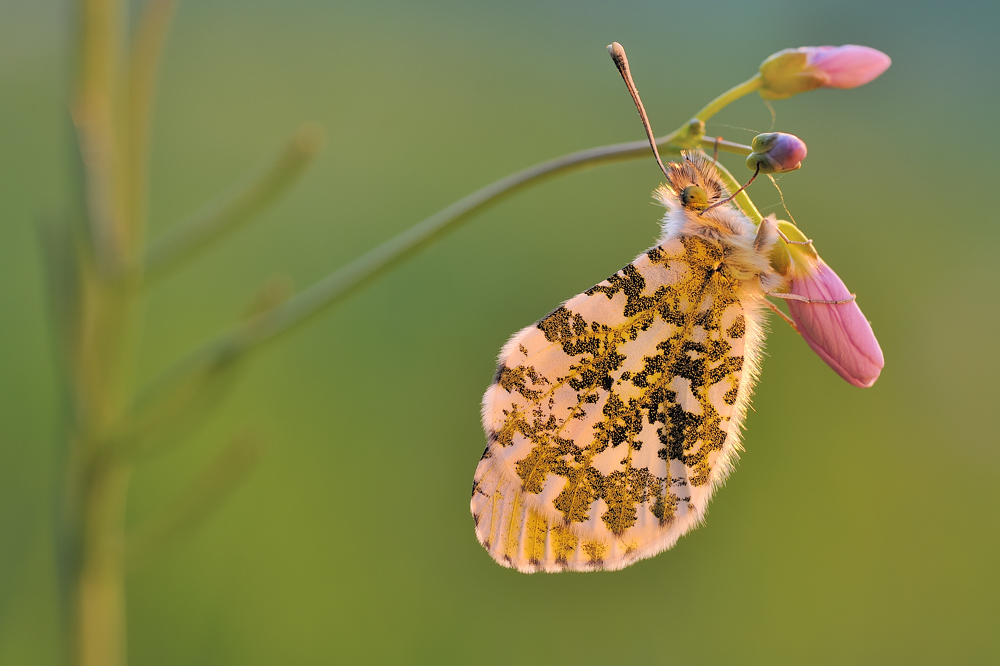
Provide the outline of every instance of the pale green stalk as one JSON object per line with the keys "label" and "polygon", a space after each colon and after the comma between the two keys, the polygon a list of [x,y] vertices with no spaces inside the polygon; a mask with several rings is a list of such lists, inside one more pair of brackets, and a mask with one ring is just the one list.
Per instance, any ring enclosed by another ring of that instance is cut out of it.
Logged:
{"label": "pale green stalk", "polygon": [[222,195],[160,238],[153,242],[147,250],[144,268],[149,280],[154,279],[233,232],[285,192],[295,183],[322,148],[326,133],[317,124],[305,124],[298,129],[281,154],[246,183]]}
{"label": "pale green stalk", "polygon": [[121,38],[124,27],[122,0],[80,0],[79,13],[81,28],[79,39],[79,69],[72,113],[86,170],[84,174],[90,239],[98,265],[104,274],[119,268],[115,264],[124,254],[128,239],[121,182],[120,139],[116,132],[116,126],[121,54]]}
{"label": "pale green stalk", "polygon": [[82,156],[88,239],[75,245],[79,255],[75,299],[67,352],[73,414],[68,463],[62,561],[68,563],[64,573],[72,658],[77,666],[124,666],[126,658],[124,567],[125,511],[132,464],[114,455],[108,445],[129,401],[128,379],[143,233],[149,121],[154,87],[153,78],[174,3],[152,0],[141,20],[130,58],[122,59],[127,7],[122,0],[80,0],[80,66],[73,111]]}
{"label": "pale green stalk", "polygon": [[746,81],[738,85],[723,93],[703,107],[694,117],[702,122],[705,122],[729,104],[746,95],[759,90],[763,84],[763,80],[760,74],[758,73]]}
{"label": "pale green stalk", "polygon": [[699,142],[701,148],[708,152],[712,152],[717,147],[720,152],[724,152],[732,154],[747,156],[752,153],[752,148],[748,145],[727,141],[720,139],[717,140],[711,137],[702,137]]}
{"label": "pale green stalk", "polygon": [[176,8],[177,0],[148,0],[141,13],[133,38],[128,70],[127,122],[128,126],[127,174],[127,216],[136,238],[136,247],[141,245],[145,227],[148,183],[150,131],[156,87],[155,82],[165,42]]}
{"label": "pale green stalk", "polygon": [[125,211],[125,193],[122,185],[121,140],[116,127],[124,12],[121,0],[81,0],[80,67],[73,112],[83,159],[89,239],[80,266],[76,328],[69,353],[74,411],[65,502],[67,532],[63,536],[66,592],[72,656],[77,666],[121,666],[125,659],[124,581],[122,576],[125,503],[130,468],[102,454],[102,437],[120,417],[124,400],[122,385],[125,361],[122,352],[132,305],[131,289],[108,280],[132,261],[134,240]]}

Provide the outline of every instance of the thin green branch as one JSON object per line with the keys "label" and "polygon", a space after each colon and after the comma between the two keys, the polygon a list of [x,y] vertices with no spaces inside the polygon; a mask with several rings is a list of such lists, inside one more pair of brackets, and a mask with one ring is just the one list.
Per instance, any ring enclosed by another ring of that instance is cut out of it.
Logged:
{"label": "thin green branch", "polygon": [[709,152],[713,151],[717,146],[719,151],[739,155],[746,156],[750,155],[753,150],[750,146],[743,144],[728,141],[711,137],[704,137],[700,139],[700,147]]}
{"label": "thin green branch", "polygon": [[[126,417],[110,437],[117,456],[135,461],[152,457],[187,438],[207,420],[228,393],[238,375],[235,371],[242,365],[220,361],[220,363],[205,365],[198,371],[184,376],[183,380],[161,385],[165,390],[143,393],[132,405]],[[288,300],[293,295],[293,286],[288,276],[276,275],[266,280],[248,306],[242,321],[251,324],[275,307]]]}
{"label": "thin green branch", "polygon": [[126,189],[123,185],[122,136],[118,129],[122,46],[126,20],[123,0],[79,0],[79,66],[72,109],[83,166],[88,242],[80,245],[79,284],[73,296],[82,324],[74,330],[75,344],[68,355],[71,371],[69,379],[75,410],[66,462],[67,469],[59,558],[64,564],[64,601],[73,663],[79,666],[122,666],[125,662],[125,596],[120,544],[124,526],[129,467],[100,455],[100,440],[107,427],[121,419],[126,345],[122,343],[131,313],[132,295],[126,284],[113,284],[109,278],[131,268],[138,248],[125,215]]}
{"label": "thin green branch", "polygon": [[729,104],[744,96],[760,89],[763,83],[762,76],[758,73],[746,81],[738,85],[723,93],[703,107],[694,117],[700,121],[705,122]]}
{"label": "thin green branch", "polygon": [[108,275],[119,271],[128,254],[129,240],[124,228],[123,193],[120,183],[119,139],[115,127],[118,81],[120,74],[121,46],[124,23],[121,0],[80,0],[79,68],[72,112],[84,165],[88,225],[96,261],[103,275]]}
{"label": "thin green branch", "polygon": [[127,105],[128,135],[126,159],[128,166],[125,172],[128,190],[126,216],[138,243],[142,242],[145,224],[148,182],[150,129],[152,121],[157,75],[165,41],[177,4],[177,0],[148,0],[143,9],[132,40],[128,76],[128,94]]}
{"label": "thin green branch", "polygon": [[176,265],[231,233],[272,202],[298,180],[305,168],[321,150],[325,141],[325,133],[320,125],[309,123],[300,127],[283,152],[256,176],[243,186],[238,187],[214,201],[153,243],[146,254],[145,270],[150,279],[154,279]]}

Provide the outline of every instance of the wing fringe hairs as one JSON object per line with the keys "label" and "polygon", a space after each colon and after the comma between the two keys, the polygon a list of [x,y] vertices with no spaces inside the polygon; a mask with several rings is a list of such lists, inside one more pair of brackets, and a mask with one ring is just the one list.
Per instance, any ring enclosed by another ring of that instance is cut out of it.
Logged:
{"label": "wing fringe hairs", "polygon": [[498,371],[483,400],[483,421],[489,442],[476,471],[471,503],[478,539],[498,563],[525,572],[575,570],[615,570],[663,551],[703,520],[709,499],[730,472],[740,447],[740,430],[759,371],[764,332],[764,294],[780,286],[782,278],[771,269],[768,256],[777,238],[773,217],[756,226],[729,203],[706,212],[685,203],[692,188],[701,188],[710,204],[727,196],[712,162],[699,151],[668,167],[668,185],[655,190],[654,197],[667,208],[659,243],[613,276],[571,299],[537,323],[516,333],[500,352]]}

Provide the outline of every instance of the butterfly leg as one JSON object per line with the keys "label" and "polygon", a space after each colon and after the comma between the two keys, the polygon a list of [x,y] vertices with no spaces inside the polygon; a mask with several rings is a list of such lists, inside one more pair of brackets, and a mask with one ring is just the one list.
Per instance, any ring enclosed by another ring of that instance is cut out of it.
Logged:
{"label": "butterfly leg", "polygon": [[795,245],[812,245],[813,241],[810,239],[803,241],[794,241],[788,238],[780,229],[776,229],[778,235],[785,243]]}
{"label": "butterfly leg", "polygon": [[837,300],[813,299],[796,294],[786,293],[776,293],[772,292],[765,295],[786,300],[793,300],[806,303],[829,304],[843,304],[853,302],[856,300],[856,294],[851,294],[850,298]]}
{"label": "butterfly leg", "polygon": [[792,319],[777,307],[776,305],[765,299],[764,302],[767,306],[770,309],[777,314],[797,333],[801,334],[797,326]]}

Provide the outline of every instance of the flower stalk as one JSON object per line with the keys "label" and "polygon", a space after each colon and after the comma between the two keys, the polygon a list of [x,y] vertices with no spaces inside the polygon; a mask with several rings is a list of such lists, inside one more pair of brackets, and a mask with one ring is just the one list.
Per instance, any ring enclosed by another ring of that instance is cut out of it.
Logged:
{"label": "flower stalk", "polygon": [[760,74],[757,74],[740,84],[721,94],[696,113],[694,117],[704,123],[724,108],[735,101],[747,95],[760,90],[763,84],[763,80]]}

